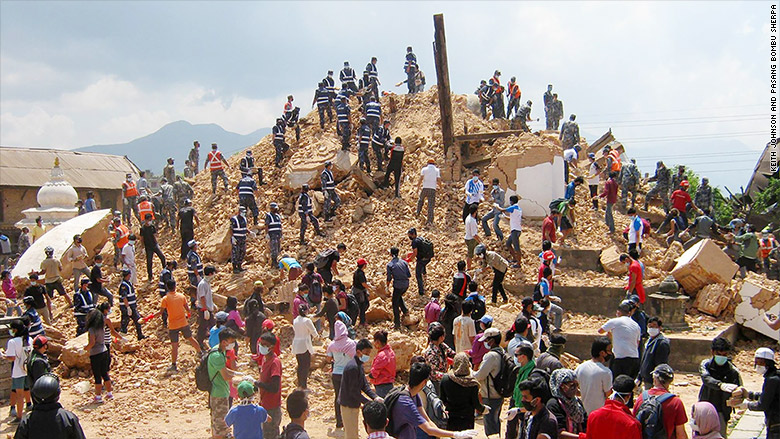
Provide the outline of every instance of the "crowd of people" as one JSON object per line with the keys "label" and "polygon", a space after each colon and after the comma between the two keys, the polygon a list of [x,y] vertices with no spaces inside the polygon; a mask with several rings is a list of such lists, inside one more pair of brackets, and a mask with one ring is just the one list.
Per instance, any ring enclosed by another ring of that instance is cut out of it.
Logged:
{"label": "crowd of people", "polygon": [[[256,280],[252,294],[240,305],[237,297],[228,297],[223,307],[216,305],[212,285],[218,268],[203,262],[194,231],[200,221],[192,205],[193,190],[187,181],[199,172],[199,143],[195,141],[181,178],[168,158],[159,192],[152,193],[143,173],[122,183],[123,211],[115,211],[110,228],[115,254],[112,266],[121,277],[116,296],[108,290],[102,255],[93,256],[93,266],[78,234],[63,255],[72,265],[72,296],[65,289],[67,274],[49,246],[39,270],[31,272],[20,305],[8,271],[1,273],[8,314],[22,317],[13,322],[5,358],[13,362],[10,422],[19,424],[17,438],[35,437],[48,424],[75,437],[84,437],[76,417],[56,403],[61,388],[45,357],[48,344],[43,323],[52,324],[52,302],[56,291],[72,310],[78,336],[85,333],[94,383],[94,404],[114,399],[110,370],[112,340],[125,337],[132,320],[137,340],[144,340],[143,323],[159,317],[171,343],[170,373],[178,373],[179,340],[181,335],[200,358],[195,373],[196,388],[207,393],[212,437],[305,439],[309,414],[307,389],[316,339],[326,341],[333,396],[334,428],[343,429],[346,439],[359,439],[361,421],[369,438],[477,437],[476,422],[481,417],[485,436],[505,435],[507,439],[591,438],[596,439],[687,438],[686,423],[697,438],[723,438],[734,406],[765,412],[769,438],[780,438],[780,381],[771,349],[761,348],[754,353],[755,370],[765,377],[762,392],[747,391],[731,358],[734,348],[723,337],[712,340],[712,357],[702,362],[700,400],[687,411],[679,397],[668,392],[676,374],[669,365],[672,351],[660,318],[646,314],[641,241],[651,232],[649,222],[639,216],[636,201],[639,173],[635,164],[607,146],[603,152],[607,164],[603,170],[591,153],[586,175],[580,175],[579,129],[572,114],[560,129],[565,167],[565,196],[551,202],[538,247],[524,249],[538,254],[539,267],[533,294],[520,300],[522,310],[509,327],[500,327],[488,313],[486,279],[491,270],[490,304],[510,301],[503,284],[509,271],[521,269],[523,220],[520,196],[508,194],[497,178],[486,188],[476,168],[463,186],[464,256],[455,263],[451,289],[443,293],[428,283],[426,266],[436,257],[433,241],[413,228],[408,229],[409,251],[389,247],[384,279],[370,279],[363,257],[350,269],[343,259],[347,245],[324,249],[308,262],[281,253],[283,218],[275,201],[262,216],[257,203],[258,186],[264,184],[262,168],[256,167],[250,150],[240,161],[241,178],[235,188],[239,205],[230,221],[232,270],[237,276],[244,272],[247,238],[263,230],[268,235],[270,262],[295,288],[290,307],[294,337],[289,351],[282,352],[271,309],[264,304],[265,284]],[[576,189],[587,182],[593,209],[599,209],[598,198],[606,198],[605,221],[611,233],[616,231],[613,212],[621,188],[620,206],[629,216],[625,251],[618,260],[627,266],[626,297],[592,340],[591,359],[570,370],[566,366],[562,299],[554,294],[560,261],[554,246],[565,244],[576,226]],[[346,61],[340,73],[341,89],[337,94],[332,70],[319,84],[314,100],[322,129],[336,117],[336,130],[346,151],[352,146],[350,97],[355,96],[363,114],[355,138],[362,168],[371,172],[370,145],[380,172],[386,162],[384,187],[393,173],[395,197],[399,197],[404,149],[400,136],[391,141],[389,119],[382,120],[376,57],[370,60],[360,80]],[[692,200],[684,167],[673,177],[660,161],[646,200],[659,196],[668,214],[661,229],[669,225],[669,243],[689,232],[688,246],[721,231],[710,216],[715,203],[705,177]],[[404,300],[412,280],[412,263],[418,296],[430,298],[422,311],[429,345],[407,365],[398,365],[391,343],[411,312]],[[484,117],[507,118],[514,112],[524,129],[530,117],[530,101],[522,107],[515,77],[508,83],[506,112],[498,72],[478,90]],[[743,269],[756,270],[777,252],[773,236],[757,236],[748,223],[734,221],[724,240],[740,245],[735,257]],[[390,294],[394,332],[380,329],[358,340],[356,326],[365,325],[371,297],[382,281]],[[160,308],[144,318],[138,310],[136,248],[139,234],[146,254],[147,287],[157,280]],[[420,172],[417,216],[427,201],[426,225],[432,225],[441,172],[432,158]],[[284,134],[291,126],[299,137],[298,110],[291,95],[272,133],[276,166],[281,167],[288,149]],[[179,269],[176,256],[163,254],[157,241],[158,226],[180,231],[181,249],[178,259],[185,261],[188,285],[177,285],[173,273]],[[320,173],[324,221],[330,221],[341,204],[330,161]],[[216,196],[218,183],[229,193],[228,162],[214,143],[202,170],[210,170],[212,195]],[[322,236],[307,184],[302,186],[296,200],[303,246],[309,221]],[[295,389],[287,396],[285,409],[291,422],[282,429],[282,356],[295,355]],[[404,64],[409,94],[421,91],[425,81],[410,46]],[[544,96],[547,129],[557,129],[564,112],[551,85]],[[245,341],[256,365],[257,377],[239,372],[238,351]],[[121,313],[119,332],[108,316],[116,301]],[[162,264],[159,278],[152,277],[155,254]],[[766,324],[779,330],[780,319],[765,315]],[[395,371],[409,367],[409,374],[402,381]],[[98,208],[89,196],[83,209]],[[688,217],[693,210],[700,213],[689,226]],[[509,231],[502,230],[501,218],[508,219]],[[341,280],[352,274],[351,289]],[[498,247],[489,242],[494,233]]]}

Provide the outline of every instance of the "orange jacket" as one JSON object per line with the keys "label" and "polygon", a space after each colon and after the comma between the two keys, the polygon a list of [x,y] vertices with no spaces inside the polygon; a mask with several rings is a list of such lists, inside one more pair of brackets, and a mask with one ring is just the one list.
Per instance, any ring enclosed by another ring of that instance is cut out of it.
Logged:
{"label": "orange jacket", "polygon": [[125,197],[129,197],[138,196],[139,194],[135,182],[131,181],[127,181],[122,183],[122,186],[125,192]]}
{"label": "orange jacket", "polygon": [[122,249],[129,241],[130,230],[126,226],[122,224],[114,229],[114,236],[117,241],[117,248]]}
{"label": "orange jacket", "polygon": [[622,164],[620,159],[620,155],[618,151],[614,149],[610,151],[608,155],[612,158],[612,165],[610,170],[613,171],[618,172],[622,169]]}
{"label": "orange jacket", "polygon": [[763,259],[767,258],[772,251],[776,245],[775,239],[766,237],[759,240],[759,248],[760,254]]}
{"label": "orange jacket", "polygon": [[521,96],[521,91],[519,87],[516,83],[509,83],[508,85],[508,89],[510,96],[518,100]]}
{"label": "orange jacket", "polygon": [[143,201],[138,204],[139,215],[142,221],[145,220],[145,215],[150,214],[153,220],[155,217],[152,203],[148,201]]}

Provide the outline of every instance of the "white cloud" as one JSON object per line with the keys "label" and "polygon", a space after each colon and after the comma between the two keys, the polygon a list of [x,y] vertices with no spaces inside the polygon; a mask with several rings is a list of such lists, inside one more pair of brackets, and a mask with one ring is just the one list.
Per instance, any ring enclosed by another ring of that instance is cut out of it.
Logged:
{"label": "white cloud", "polygon": [[53,115],[39,107],[35,107],[23,114],[15,114],[8,112],[0,113],[0,145],[5,146],[63,147],[70,146],[76,132],[76,125],[72,119],[60,114]]}

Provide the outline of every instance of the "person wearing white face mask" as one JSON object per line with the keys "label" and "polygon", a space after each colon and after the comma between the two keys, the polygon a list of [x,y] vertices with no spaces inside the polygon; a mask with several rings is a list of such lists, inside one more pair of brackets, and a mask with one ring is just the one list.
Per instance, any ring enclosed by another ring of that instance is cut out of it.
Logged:
{"label": "person wearing white face mask", "polygon": [[230,408],[230,404],[229,399],[230,395],[229,382],[233,377],[241,374],[227,367],[227,359],[226,352],[234,348],[238,334],[228,328],[226,328],[219,333],[219,344],[217,348],[210,351],[208,355],[208,372],[211,379],[211,389],[209,392],[209,405],[211,416],[211,426],[212,438],[226,438],[229,434],[229,429],[224,419]]}
{"label": "person wearing white face mask", "polygon": [[746,408],[753,411],[763,411],[765,414],[765,422],[767,429],[767,439],[776,439],[780,438],[780,379],[774,358],[775,354],[771,349],[763,347],[756,350],[754,360],[755,370],[765,378],[761,392],[749,392],[743,387],[734,391],[732,401],[743,397],[751,402],[744,401],[733,405],[738,408]]}
{"label": "person wearing white face mask", "polygon": [[490,409],[489,413],[484,416],[485,436],[490,436],[496,434],[500,434],[500,421],[499,417],[504,399],[494,386],[494,378],[500,374],[503,360],[504,350],[500,345],[502,337],[500,331],[496,328],[488,328],[479,339],[489,351],[483,358],[479,368],[474,374],[474,378],[479,382],[480,388],[480,394],[483,404],[487,405]]}
{"label": "person wearing white face mask", "polygon": [[655,316],[648,319],[647,324],[647,333],[649,337],[641,356],[639,379],[638,378],[637,387],[643,382],[645,390],[650,390],[653,386],[652,372],[658,364],[668,364],[668,360],[670,353],[670,341],[662,334],[662,320]]}
{"label": "person wearing white face mask", "polygon": [[343,371],[339,394],[338,403],[340,404],[346,439],[358,439],[359,417],[360,405],[371,401],[363,395],[363,393],[374,400],[383,401],[373,390],[367,380],[363,368],[363,364],[369,361],[372,349],[372,345],[369,340],[364,338],[358,341],[356,348],[356,353],[352,360],[347,363]]}
{"label": "person wearing white face mask", "polygon": [[635,385],[633,378],[626,375],[619,375],[614,380],[612,384],[613,391],[610,397],[605,401],[604,406],[591,412],[588,416],[585,439],[642,439],[642,428],[640,423],[632,414],[626,404],[630,401]]}
{"label": "person wearing white face mask", "polygon": [[732,410],[727,404],[733,392],[743,385],[739,370],[729,360],[728,356],[732,350],[731,343],[723,337],[717,337],[712,342],[711,349],[712,357],[701,361],[700,370],[702,384],[699,394],[699,401],[705,401],[710,403],[715,407],[720,418],[720,434],[725,436],[728,423]]}

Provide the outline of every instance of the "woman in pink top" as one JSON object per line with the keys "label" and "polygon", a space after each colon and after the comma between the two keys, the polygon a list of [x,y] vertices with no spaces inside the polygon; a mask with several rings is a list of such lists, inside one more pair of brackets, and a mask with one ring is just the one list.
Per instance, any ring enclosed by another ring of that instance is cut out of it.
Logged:
{"label": "woman in pink top", "polygon": [[[225,312],[228,313],[228,318],[225,324],[226,327],[230,328],[243,336],[246,335],[245,327],[245,323],[241,317],[239,311],[237,310],[238,302],[237,298],[233,296],[229,296],[226,300]],[[236,343],[235,350],[235,354],[238,355],[238,343]]]}
{"label": "woman in pink top", "polygon": [[377,350],[377,354],[373,361],[369,377],[374,385],[377,395],[384,398],[393,387],[396,373],[396,361],[394,352],[387,342],[387,331],[383,330],[379,330],[374,335],[374,346]]}
{"label": "woman in pink top", "polygon": [[17,304],[17,293],[15,288],[11,279],[10,270],[3,270],[0,274],[0,279],[2,279],[2,290],[5,296],[6,310],[6,318],[12,315],[14,309],[16,310],[17,316],[22,316],[21,308]]}

